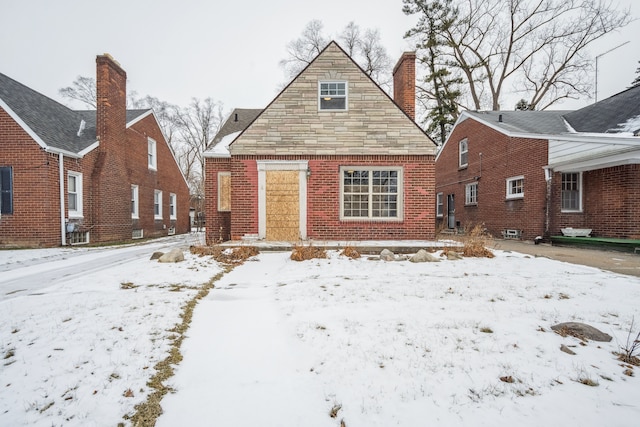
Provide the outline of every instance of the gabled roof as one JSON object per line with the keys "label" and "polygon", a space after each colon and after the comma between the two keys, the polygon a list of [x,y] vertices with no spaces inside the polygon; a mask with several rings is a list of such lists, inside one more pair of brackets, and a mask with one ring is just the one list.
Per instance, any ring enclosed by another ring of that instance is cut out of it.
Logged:
{"label": "gabled roof", "polygon": [[[335,41],[331,41],[261,112],[251,121],[229,145],[234,154],[306,155],[365,154],[392,155],[405,154],[430,155],[436,154],[436,146],[425,132]],[[333,117],[328,111],[318,115],[317,98],[317,82],[321,80],[347,80],[359,89],[349,94],[349,107],[347,111],[336,111]],[[281,125],[282,131],[274,135],[272,123]]]}
{"label": "gabled roof", "polygon": [[583,108],[566,114],[565,118],[570,125],[578,132],[591,133],[620,133],[629,132],[636,135],[640,134],[640,85],[637,85],[610,97]]}
{"label": "gabled roof", "polygon": [[526,133],[547,135],[548,134],[559,134],[569,132],[570,130],[562,117],[569,111],[557,111],[545,110],[543,111],[466,111],[463,114],[469,115],[490,126],[509,135]]}
{"label": "gabled roof", "polygon": [[235,108],[227,118],[218,132],[213,139],[210,145],[212,147],[223,139],[225,136],[245,130],[264,109],[249,109]]}
{"label": "gabled roof", "polygon": [[[29,133],[33,132],[37,142],[45,148],[52,148],[72,153],[79,153],[96,142],[96,110],[73,110],[42,94],[0,73],[0,106],[9,109],[8,113],[12,115],[22,126],[26,126]],[[128,110],[126,116],[127,124],[150,110]],[[83,121],[83,129],[80,128]]]}

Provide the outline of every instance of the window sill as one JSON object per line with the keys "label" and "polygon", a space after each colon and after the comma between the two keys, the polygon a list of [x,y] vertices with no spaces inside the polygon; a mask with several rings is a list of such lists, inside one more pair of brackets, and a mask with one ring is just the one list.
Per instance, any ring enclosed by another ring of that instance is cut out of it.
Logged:
{"label": "window sill", "polygon": [[561,210],[561,213],[564,214],[582,214],[583,212],[583,210]]}
{"label": "window sill", "polygon": [[353,218],[341,217],[340,220],[342,222],[355,223],[353,222],[371,223],[376,222],[383,223],[387,223],[391,222],[400,223],[405,220],[402,218]]}
{"label": "window sill", "polygon": [[523,195],[521,196],[507,196],[505,199],[505,201],[520,200],[524,200],[524,196]]}
{"label": "window sill", "polygon": [[68,215],[69,219],[84,219],[84,218],[83,214],[79,214],[69,213]]}

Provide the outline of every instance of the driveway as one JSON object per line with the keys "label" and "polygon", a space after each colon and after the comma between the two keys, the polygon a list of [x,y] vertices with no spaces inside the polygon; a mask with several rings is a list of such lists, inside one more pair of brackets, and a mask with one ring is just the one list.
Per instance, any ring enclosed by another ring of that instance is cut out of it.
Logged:
{"label": "driveway", "polygon": [[555,246],[548,244],[542,244],[536,245],[530,241],[508,240],[502,240],[496,239],[491,247],[495,249],[507,251],[514,251],[538,257],[546,257],[555,260],[594,267],[617,273],[640,277],[640,254],[631,253],[606,250],[586,249],[573,247]]}

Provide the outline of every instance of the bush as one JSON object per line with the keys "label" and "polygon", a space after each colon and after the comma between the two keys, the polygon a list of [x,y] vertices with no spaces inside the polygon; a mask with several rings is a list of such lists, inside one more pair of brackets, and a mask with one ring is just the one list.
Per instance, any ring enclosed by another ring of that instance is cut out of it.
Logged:
{"label": "bush", "polygon": [[301,246],[295,245],[290,258],[295,261],[301,261],[313,259],[322,259],[327,258],[326,251],[325,249],[311,246]]}
{"label": "bush", "polygon": [[493,258],[495,255],[486,247],[492,238],[492,236],[487,233],[483,225],[479,224],[473,227],[465,236],[463,240],[463,247],[462,254],[467,257],[480,257]]}

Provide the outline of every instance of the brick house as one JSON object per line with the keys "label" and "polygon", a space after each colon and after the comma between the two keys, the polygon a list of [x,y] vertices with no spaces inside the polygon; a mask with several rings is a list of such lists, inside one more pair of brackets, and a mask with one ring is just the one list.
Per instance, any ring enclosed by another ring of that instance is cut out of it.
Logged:
{"label": "brick house", "polygon": [[318,240],[423,239],[434,239],[435,174],[434,165],[436,146],[415,122],[415,52],[404,53],[394,70],[394,102],[335,42],[331,42],[264,110],[234,110],[205,155],[207,231],[207,242],[253,238],[279,241]]}
{"label": "brick house", "polygon": [[640,207],[640,85],[576,111],[521,111],[463,112],[436,158],[437,223],[442,228],[452,228],[483,224],[492,235],[533,240],[536,236],[548,237],[561,234],[563,228],[591,229],[591,236],[636,239],[640,237],[640,217],[637,213]]}
{"label": "brick house", "polygon": [[126,241],[133,238],[164,236],[173,233],[183,233],[189,231],[189,190],[173,154],[164,137],[152,110],[126,110],[126,72],[108,55],[97,56],[97,111],[72,110],[0,73],[0,247],[49,247],[69,244]]}

